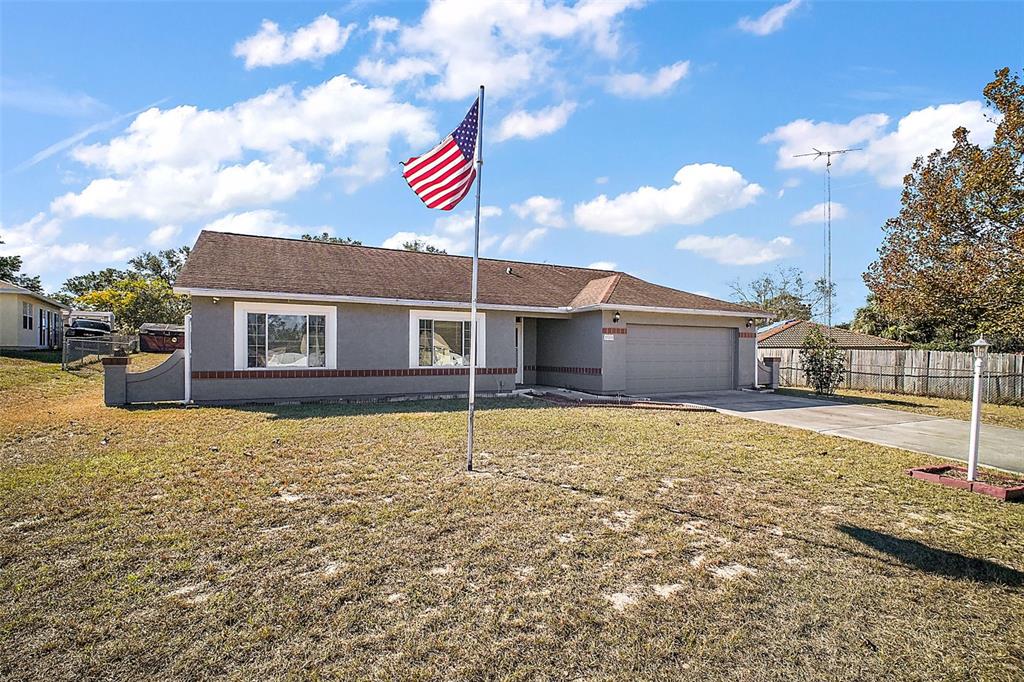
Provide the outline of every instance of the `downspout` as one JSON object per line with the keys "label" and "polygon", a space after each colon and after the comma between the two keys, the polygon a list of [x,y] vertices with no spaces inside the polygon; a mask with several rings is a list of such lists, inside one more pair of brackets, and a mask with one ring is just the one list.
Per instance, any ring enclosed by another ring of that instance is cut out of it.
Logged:
{"label": "downspout", "polygon": [[754,390],[758,390],[758,322],[755,318],[754,325]]}
{"label": "downspout", "polygon": [[185,326],[184,372],[184,395],[183,404],[187,405],[191,403],[192,376],[192,314],[190,313],[185,316],[184,322]]}

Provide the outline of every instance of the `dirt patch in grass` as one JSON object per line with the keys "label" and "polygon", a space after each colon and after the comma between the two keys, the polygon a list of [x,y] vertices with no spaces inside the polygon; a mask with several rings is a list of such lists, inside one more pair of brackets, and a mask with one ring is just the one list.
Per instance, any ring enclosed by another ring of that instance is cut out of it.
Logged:
{"label": "dirt patch in grass", "polygon": [[[971,402],[967,400],[960,400],[901,394],[890,394],[848,389],[839,389],[836,395],[826,399],[868,405],[966,421],[971,420]],[[1014,428],[1024,429],[1024,406],[982,403],[982,423]],[[791,387],[776,389],[779,394],[811,398],[817,398],[811,389]]]}
{"label": "dirt patch in grass", "polygon": [[461,402],[141,410],[103,408],[98,380],[13,390],[20,395],[0,403],[0,679],[273,678],[298,676],[374,679],[1017,679],[1024,663],[1024,507],[913,481],[904,470],[938,461],[902,451],[709,413],[663,413],[595,408],[565,409],[515,401],[481,401],[478,416],[479,475],[462,472],[465,419]]}

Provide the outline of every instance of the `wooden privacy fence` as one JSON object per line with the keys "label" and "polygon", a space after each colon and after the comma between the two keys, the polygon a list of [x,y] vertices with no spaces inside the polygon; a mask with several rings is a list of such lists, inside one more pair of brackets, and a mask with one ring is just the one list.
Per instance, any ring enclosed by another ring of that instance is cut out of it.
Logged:
{"label": "wooden privacy fence", "polygon": [[[846,350],[844,387],[871,391],[964,399],[971,399],[973,388],[973,354],[964,352],[917,350]],[[1024,403],[1024,354],[988,354],[983,375],[983,397],[986,402]],[[776,357],[780,359],[779,384],[783,386],[808,386],[799,349],[759,349],[759,358]]]}

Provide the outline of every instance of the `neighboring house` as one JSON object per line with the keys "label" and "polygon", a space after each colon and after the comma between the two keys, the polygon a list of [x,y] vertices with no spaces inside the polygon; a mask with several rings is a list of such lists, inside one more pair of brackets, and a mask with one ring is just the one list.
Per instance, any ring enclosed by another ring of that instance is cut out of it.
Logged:
{"label": "neighboring house", "polygon": [[757,334],[759,357],[773,357],[772,351],[787,349],[800,349],[808,333],[815,328],[834,339],[838,347],[845,350],[897,350],[911,348],[909,344],[881,337],[853,332],[847,329],[835,327],[829,328],[824,325],[804,320],[785,320]]}
{"label": "neighboring house", "polygon": [[0,280],[0,348],[29,350],[61,348],[63,338],[63,313],[69,306],[5,280]]}
{"label": "neighboring house", "polygon": [[[191,295],[191,399],[200,402],[439,394],[466,392],[469,354],[469,294],[472,259],[467,257],[203,231],[173,287],[177,293]],[[754,317],[770,317],[762,311],[645,282],[626,273],[481,258],[479,268],[478,390],[482,393],[508,391],[523,385],[544,384],[606,394],[641,394],[736,388],[754,383]]]}

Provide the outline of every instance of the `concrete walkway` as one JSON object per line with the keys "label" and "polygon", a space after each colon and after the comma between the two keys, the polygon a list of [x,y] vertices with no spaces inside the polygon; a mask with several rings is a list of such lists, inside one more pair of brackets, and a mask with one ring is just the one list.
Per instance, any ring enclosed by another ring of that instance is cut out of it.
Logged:
{"label": "concrete walkway", "polygon": [[[677,401],[713,407],[726,414],[884,445],[965,462],[969,438],[969,423],[962,421],[870,406],[772,394],[732,390],[649,396],[660,401]],[[982,423],[979,457],[981,464],[1024,474],[1024,430],[988,425]]]}

